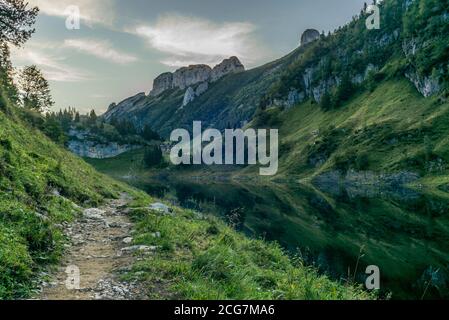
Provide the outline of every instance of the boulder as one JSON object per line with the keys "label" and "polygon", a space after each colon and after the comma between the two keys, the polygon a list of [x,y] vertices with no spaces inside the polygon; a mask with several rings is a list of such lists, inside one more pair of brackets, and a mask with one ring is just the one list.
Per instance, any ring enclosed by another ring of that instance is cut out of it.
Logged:
{"label": "boulder", "polygon": [[307,45],[308,44],[320,38],[320,34],[318,30],[312,29],[308,29],[304,31],[301,37],[301,46]]}
{"label": "boulder", "polygon": [[166,205],[162,203],[154,203],[149,206],[149,209],[156,211],[162,212],[168,214],[172,212],[172,209],[170,208]]}
{"label": "boulder", "polygon": [[104,216],[105,211],[97,208],[88,208],[90,209],[85,209],[83,212],[84,217],[89,218],[87,219],[102,220],[103,218],[103,214]]}

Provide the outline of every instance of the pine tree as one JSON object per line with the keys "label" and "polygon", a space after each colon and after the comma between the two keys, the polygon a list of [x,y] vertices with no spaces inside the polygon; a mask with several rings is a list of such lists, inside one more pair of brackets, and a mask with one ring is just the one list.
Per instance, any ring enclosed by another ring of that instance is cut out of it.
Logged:
{"label": "pine tree", "polygon": [[97,117],[96,113],[94,109],[93,108],[89,114],[89,122],[91,125],[95,125],[97,122]]}

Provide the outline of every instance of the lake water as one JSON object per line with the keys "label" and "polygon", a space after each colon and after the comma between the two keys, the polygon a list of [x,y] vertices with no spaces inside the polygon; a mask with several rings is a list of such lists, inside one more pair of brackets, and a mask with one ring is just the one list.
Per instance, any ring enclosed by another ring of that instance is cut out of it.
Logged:
{"label": "lake water", "polygon": [[269,241],[276,241],[292,254],[301,256],[306,263],[315,266],[323,273],[340,280],[353,279],[363,284],[366,278],[365,269],[369,264],[380,267],[382,296],[391,293],[393,299],[449,298],[449,201],[441,199],[432,198],[408,189],[387,190],[368,188],[343,189],[338,187],[320,189],[289,182],[278,183],[232,182],[227,181],[209,182],[198,180],[181,181],[165,178],[131,182],[151,195],[167,199],[184,207],[220,215],[225,220],[249,236],[263,238]]}

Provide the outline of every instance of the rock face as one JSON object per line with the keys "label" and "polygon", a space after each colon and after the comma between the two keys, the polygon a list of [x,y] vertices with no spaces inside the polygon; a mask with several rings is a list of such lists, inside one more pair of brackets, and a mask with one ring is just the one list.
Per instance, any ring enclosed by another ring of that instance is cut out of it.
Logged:
{"label": "rock face", "polygon": [[314,29],[306,29],[308,30],[304,31],[301,37],[301,46],[303,46],[316,40],[319,39],[320,35],[319,31],[318,31]]}
{"label": "rock face", "polygon": [[192,85],[209,80],[211,76],[212,70],[209,66],[205,65],[190,65],[192,66],[182,68],[178,70],[173,74],[173,78],[172,87],[177,88],[183,90]]}
{"label": "rock face", "polygon": [[100,144],[90,141],[81,141],[73,140],[68,142],[68,149],[72,152],[76,154],[81,157],[96,159],[103,159],[112,158],[129,151],[140,148],[142,146],[132,145],[121,145],[115,142],[104,144]]}
{"label": "rock face", "polygon": [[153,85],[153,89],[150,93],[150,96],[157,96],[169,89],[173,89],[177,88],[183,90],[198,84],[203,84],[200,90],[196,92],[197,97],[199,92],[203,93],[205,88],[207,89],[207,84],[216,81],[229,74],[244,71],[245,69],[237,57],[231,57],[216,65],[213,69],[207,65],[193,65],[181,68],[172,73],[166,73],[162,74],[155,79]]}
{"label": "rock face", "polygon": [[220,79],[226,75],[231,73],[240,72],[244,71],[245,69],[243,65],[239,60],[237,57],[232,57],[228,59],[226,59],[221,63],[215,66],[212,71],[211,78],[211,82],[214,82]]}
{"label": "rock face", "polygon": [[169,72],[168,73],[164,73],[158,76],[154,81],[153,88],[153,92],[152,90],[151,95],[156,96],[167,90],[171,89],[172,88],[173,78],[173,74]]}
{"label": "rock face", "polygon": [[415,86],[418,91],[425,97],[429,97],[439,92],[440,92],[441,88],[438,79],[435,78],[431,76],[425,77],[420,76],[416,71],[410,71],[405,73],[405,75]]}
{"label": "rock face", "polygon": [[196,95],[196,94],[192,87],[189,87],[186,91],[184,97],[183,103],[182,105],[183,107],[187,105],[195,99]]}

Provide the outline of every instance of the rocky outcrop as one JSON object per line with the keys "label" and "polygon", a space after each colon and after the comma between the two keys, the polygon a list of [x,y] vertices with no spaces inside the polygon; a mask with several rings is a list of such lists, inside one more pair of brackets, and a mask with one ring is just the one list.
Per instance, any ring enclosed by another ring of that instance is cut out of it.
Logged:
{"label": "rocky outcrop", "polygon": [[133,145],[121,145],[117,143],[113,142],[109,143],[98,143],[91,141],[83,141],[71,140],[68,144],[68,149],[72,152],[76,154],[81,157],[96,159],[103,159],[112,158],[129,151],[141,148],[141,146]]}
{"label": "rocky outcrop", "polygon": [[207,65],[193,65],[181,68],[172,73],[166,73],[162,74],[155,79],[153,84],[153,88],[149,95],[153,96],[157,96],[169,89],[179,89],[184,90],[195,85],[200,84],[195,92],[197,96],[203,93],[208,89],[207,84],[218,80],[231,73],[241,72],[246,70],[237,57],[231,57],[216,65],[213,69]]}
{"label": "rocky outcrop", "polygon": [[196,96],[196,94],[192,87],[189,87],[186,91],[184,97],[182,107],[184,107],[194,100]]}
{"label": "rocky outcrop", "polygon": [[163,92],[172,88],[173,78],[173,74],[169,72],[160,75],[154,80],[153,89],[150,94],[153,96],[157,96]]}
{"label": "rocky outcrop", "polygon": [[[411,65],[405,73],[405,77],[411,81],[415,86],[418,91],[425,97],[429,97],[441,91],[441,87],[437,76],[433,75],[427,76],[419,74]],[[405,40],[402,45],[403,52],[409,60],[413,60],[418,51],[422,49],[423,45],[423,42],[415,38],[410,38],[412,39]]]}
{"label": "rocky outcrop", "polygon": [[409,71],[405,73],[405,75],[415,86],[418,91],[425,97],[429,97],[439,92],[440,92],[441,88],[438,79],[435,78],[431,76],[423,77],[419,75],[416,71]]}
{"label": "rocky outcrop", "polygon": [[73,127],[67,132],[69,139],[67,146],[70,151],[81,157],[99,159],[113,158],[121,154],[132,150],[141,148],[142,146],[137,143],[131,144],[125,142],[113,141],[109,141],[109,139],[95,133],[88,129],[80,129]]}
{"label": "rocky outcrop", "polygon": [[121,102],[117,104],[116,103],[112,103],[109,107],[107,112],[103,115],[103,117],[106,121],[110,121],[112,119],[116,117],[121,113],[129,111],[133,107],[147,98],[146,94],[142,92],[132,97],[128,98]]}
{"label": "rocky outcrop", "polygon": [[228,74],[232,73],[241,72],[245,70],[244,66],[243,65],[239,60],[237,57],[232,57],[228,59],[226,59],[221,63],[217,65],[213,68],[210,81],[213,82],[217,81]]}
{"label": "rocky outcrop", "polygon": [[113,158],[126,152],[140,148],[142,146],[125,145],[121,145],[115,142],[108,143],[104,144],[100,143],[100,144],[90,141],[79,141],[73,140],[69,142],[68,147],[70,151],[81,157],[85,158],[98,159],[102,159]]}
{"label": "rocky outcrop", "polygon": [[190,65],[192,66],[182,68],[177,70],[173,75],[172,88],[178,88],[182,90],[186,89],[190,86],[200,83],[200,82],[209,81],[211,77],[212,71],[210,67],[206,65]]}
{"label": "rocky outcrop", "polygon": [[308,29],[304,31],[301,37],[301,46],[307,45],[308,44],[320,38],[320,32],[314,29]]}

